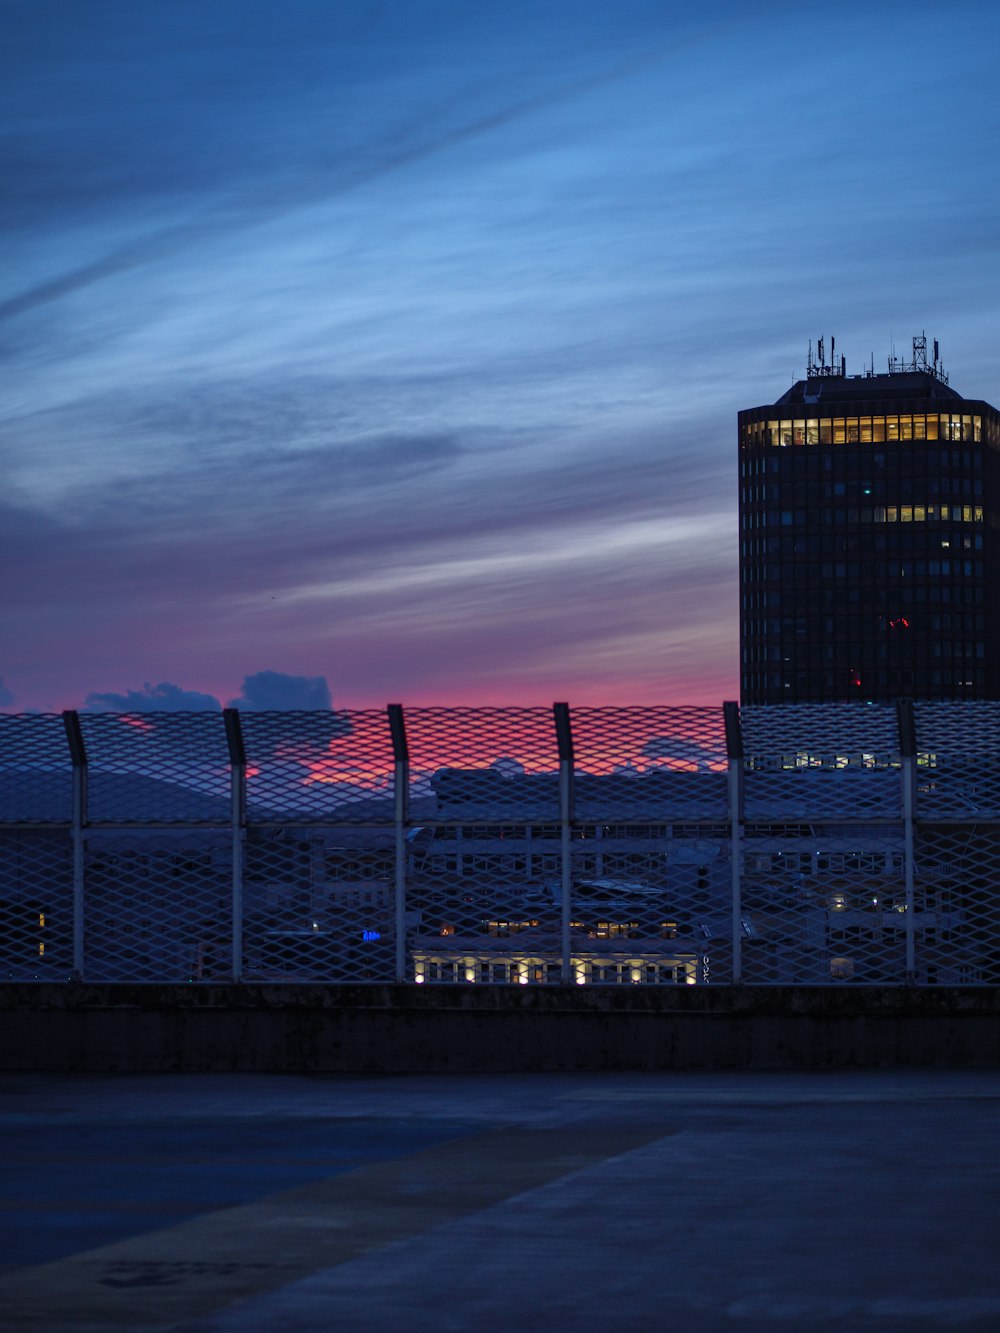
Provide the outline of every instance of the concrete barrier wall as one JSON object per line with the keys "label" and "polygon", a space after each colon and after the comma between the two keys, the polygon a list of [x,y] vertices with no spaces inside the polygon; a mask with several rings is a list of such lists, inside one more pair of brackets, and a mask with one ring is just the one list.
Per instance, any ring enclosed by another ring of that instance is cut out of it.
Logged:
{"label": "concrete barrier wall", "polygon": [[235,1070],[321,1072],[825,1068],[899,1066],[992,1067],[1000,1066],[1000,990],[966,988],[659,988],[336,986],[242,986],[16,985],[0,986],[0,1067],[7,1070],[119,1071]]}

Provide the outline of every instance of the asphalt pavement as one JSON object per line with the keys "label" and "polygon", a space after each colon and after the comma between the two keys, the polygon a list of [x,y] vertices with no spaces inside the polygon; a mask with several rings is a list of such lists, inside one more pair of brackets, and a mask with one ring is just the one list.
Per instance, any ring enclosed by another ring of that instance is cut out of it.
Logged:
{"label": "asphalt pavement", "polygon": [[203,1333],[352,1330],[691,1329],[695,1330],[1000,1330],[1000,1071],[827,1072],[823,1073],[701,1073],[350,1077],[235,1074],[0,1075],[0,1212],[5,1240],[0,1256],[1,1329]]}

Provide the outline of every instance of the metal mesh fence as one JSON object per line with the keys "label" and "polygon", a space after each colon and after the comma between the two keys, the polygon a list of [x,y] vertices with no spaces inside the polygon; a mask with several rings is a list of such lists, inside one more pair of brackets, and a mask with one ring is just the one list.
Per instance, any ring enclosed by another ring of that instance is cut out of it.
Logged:
{"label": "metal mesh fence", "polygon": [[895,710],[887,706],[802,705],[793,707],[747,707],[741,714],[746,765],[745,808],[748,819],[866,820],[899,817],[901,812],[900,751]]}
{"label": "metal mesh fence", "polygon": [[606,708],[575,709],[572,716],[575,759],[575,818],[572,838],[572,955],[575,980],[584,984],[694,984],[730,978],[731,909],[726,746],[722,711],[714,707]]}
{"label": "metal mesh fence", "polygon": [[80,725],[88,761],[89,817],[92,823],[189,824],[227,823],[229,816],[229,763],[224,731],[219,714],[205,713],[81,714]]}
{"label": "metal mesh fence", "polygon": [[58,981],[67,979],[73,972],[73,851],[68,829],[0,828],[0,981]]}
{"label": "metal mesh fence", "polygon": [[801,704],[781,707],[756,705],[743,707],[740,714],[745,749],[748,754],[783,756],[790,759],[808,756],[811,763],[821,763],[826,767],[839,767],[849,762],[877,761],[898,753],[898,736],[896,710],[890,705]]}
{"label": "metal mesh fence", "polygon": [[406,910],[409,941],[407,978],[419,982],[534,982],[557,980],[562,969],[557,884],[560,872],[560,792],[553,712],[545,709],[407,709],[406,724],[411,782],[411,824],[406,837]]}
{"label": "metal mesh fence", "polygon": [[72,812],[72,785],[66,732],[62,717],[55,715],[0,715],[0,823],[32,822],[69,822]]}
{"label": "metal mesh fence", "polygon": [[232,846],[226,834],[157,829],[148,834],[131,829],[127,834],[96,832],[87,833],[84,860],[83,976],[92,981],[177,982],[224,981],[232,974]]}
{"label": "metal mesh fence", "polygon": [[904,770],[896,708],[884,705],[805,705],[789,708],[747,707],[741,713],[745,757],[745,823],[740,881],[743,979],[749,984],[903,983],[908,977],[906,933],[913,919],[907,912],[904,864]]}
{"label": "metal mesh fence", "polygon": [[916,809],[918,817],[925,819],[961,820],[1000,819],[1000,714],[992,705],[973,702],[921,703],[914,706],[919,750],[917,758],[918,779]]}
{"label": "metal mesh fence", "polygon": [[243,714],[241,722],[247,760],[246,781],[248,818],[259,823],[315,822],[320,823],[393,822],[393,760],[388,722],[382,710],[331,712],[264,712]]}
{"label": "metal mesh fence", "polygon": [[918,826],[915,843],[916,879],[914,926],[916,953],[915,979],[922,984],[1000,984],[1000,826],[968,823],[928,823]]}
{"label": "metal mesh fence", "polygon": [[395,851],[392,831],[365,829],[319,829],[313,826],[248,828],[243,883],[244,961],[246,977],[266,981],[392,981],[394,977],[394,895]]}
{"label": "metal mesh fence", "polygon": [[836,984],[1000,985],[1000,704],[919,704],[896,707],[851,705],[721,708],[443,708],[274,713],[0,715],[0,981],[64,980],[205,983],[225,980],[619,985]]}
{"label": "metal mesh fence", "polygon": [[413,816],[430,820],[502,820],[559,817],[558,760],[552,711],[540,708],[471,708],[467,709],[419,708],[406,710]]}
{"label": "metal mesh fence", "polygon": [[742,943],[744,981],[749,983],[806,984],[846,981],[886,984],[906,981],[905,929],[907,924],[904,862],[905,844],[902,824],[874,826],[782,824],[748,824],[743,844],[742,897],[744,936]]}
{"label": "metal mesh fence", "polygon": [[928,984],[1000,984],[1000,710],[986,702],[916,703],[915,709],[917,752],[915,780],[915,866],[914,919],[916,981]]}

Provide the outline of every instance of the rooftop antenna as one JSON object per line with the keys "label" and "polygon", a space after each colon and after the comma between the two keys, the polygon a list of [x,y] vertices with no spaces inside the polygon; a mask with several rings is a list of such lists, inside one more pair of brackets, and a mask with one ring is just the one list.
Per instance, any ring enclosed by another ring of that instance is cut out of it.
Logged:
{"label": "rooftop antenna", "polygon": [[939,344],[937,339],[933,339],[933,363],[931,368],[931,372],[938,380],[947,385],[949,381],[949,377],[944,370],[940,358]]}
{"label": "rooftop antenna", "polygon": [[812,341],[810,339],[807,368],[807,376],[811,378],[822,376],[832,376],[841,375],[845,373],[843,356],[839,367],[835,355],[835,337],[830,336],[830,358],[828,362],[827,357],[825,335],[818,337],[816,344],[816,354],[814,358]]}
{"label": "rooftop antenna", "polygon": [[909,361],[901,357],[896,358],[894,343],[888,365],[890,375],[911,373],[929,374],[943,383],[948,384],[948,378],[940,362],[939,343],[933,339],[933,359],[929,361],[926,332],[912,337],[912,355]]}

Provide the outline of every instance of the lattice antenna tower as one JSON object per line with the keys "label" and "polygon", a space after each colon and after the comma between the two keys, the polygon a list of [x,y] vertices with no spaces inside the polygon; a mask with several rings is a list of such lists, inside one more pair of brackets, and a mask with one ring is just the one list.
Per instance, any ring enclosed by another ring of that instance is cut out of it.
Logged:
{"label": "lattice antenna tower", "polygon": [[897,358],[893,352],[888,361],[889,374],[920,373],[929,374],[943,383],[948,384],[948,377],[941,364],[938,340],[932,339],[932,358],[928,360],[928,340],[925,332],[912,338],[912,354],[909,362],[902,357]]}

